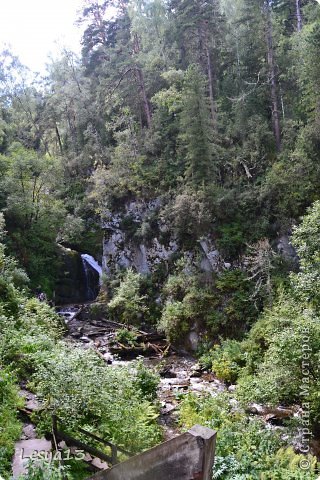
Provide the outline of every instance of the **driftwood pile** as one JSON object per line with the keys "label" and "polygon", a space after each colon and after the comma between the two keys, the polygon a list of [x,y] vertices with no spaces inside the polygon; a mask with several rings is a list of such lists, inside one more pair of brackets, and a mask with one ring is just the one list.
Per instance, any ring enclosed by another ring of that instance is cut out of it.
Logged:
{"label": "driftwood pile", "polygon": [[[163,335],[156,332],[146,332],[139,330],[132,326],[123,324],[115,321],[103,318],[95,319],[89,319],[86,310],[86,306],[78,306],[77,308],[73,308],[71,312],[67,311],[57,312],[64,317],[67,328],[67,336],[72,339],[86,343],[92,343],[99,353],[103,354],[107,351],[122,358],[133,358],[142,355],[151,355],[164,356],[169,353],[171,346]],[[128,342],[124,335],[118,335],[119,331],[126,331],[132,334]]]}

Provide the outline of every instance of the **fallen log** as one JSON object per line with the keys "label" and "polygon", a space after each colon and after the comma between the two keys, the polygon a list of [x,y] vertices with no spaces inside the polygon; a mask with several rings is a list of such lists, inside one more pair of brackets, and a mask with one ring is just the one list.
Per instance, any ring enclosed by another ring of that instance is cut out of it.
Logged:
{"label": "fallen log", "polygon": [[255,404],[248,405],[245,412],[257,415],[265,416],[270,418],[276,418],[280,419],[289,418],[293,416],[295,412],[295,410],[293,407],[289,408],[279,407],[271,407],[253,403]]}
{"label": "fallen log", "polygon": [[140,355],[148,355],[153,353],[163,356],[166,351],[167,353],[167,344],[163,345],[151,344],[150,342],[146,344],[132,346],[128,346],[121,344],[117,343],[116,345],[109,345],[109,349],[112,354],[122,356],[128,357],[132,356],[134,357]]}

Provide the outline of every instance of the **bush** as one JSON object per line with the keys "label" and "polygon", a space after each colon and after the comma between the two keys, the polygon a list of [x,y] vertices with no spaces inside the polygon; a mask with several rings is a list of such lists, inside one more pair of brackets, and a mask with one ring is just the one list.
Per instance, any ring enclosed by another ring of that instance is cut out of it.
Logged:
{"label": "bush", "polygon": [[206,320],[207,325],[212,335],[220,335],[224,338],[231,337],[240,339],[256,319],[259,312],[252,299],[253,291],[253,285],[244,271],[237,269],[235,270],[222,272],[216,279],[214,286],[214,292],[210,295],[216,300]]}
{"label": "bush", "polygon": [[136,377],[134,381],[134,385],[140,390],[144,398],[148,399],[150,401],[154,401],[157,397],[157,390],[160,380],[160,376],[151,369],[147,367],[143,364],[143,360],[142,359],[136,363]]}
{"label": "bush", "polygon": [[56,342],[62,335],[63,330],[60,319],[56,313],[47,304],[42,303],[35,299],[28,300],[24,299],[24,305],[20,305],[20,316],[16,319],[9,319],[0,315],[0,326],[1,330],[0,341],[0,360],[5,364],[10,366],[20,378],[26,378],[30,376],[35,369],[35,356],[43,352],[45,353],[54,348]]}
{"label": "bush", "polygon": [[121,282],[119,287],[116,290],[112,299],[108,304],[109,308],[116,320],[121,321],[127,324],[138,324],[147,310],[145,303],[146,297],[140,294],[140,287],[141,275],[130,269],[126,272],[124,279]]}
{"label": "bush", "polygon": [[7,283],[6,279],[0,277],[0,313],[10,316],[17,316],[19,309],[18,299],[15,290],[12,284]]}
{"label": "bush", "polygon": [[[314,426],[319,422],[320,416],[319,403],[316,399],[320,383],[319,351],[320,347],[320,325],[319,318],[313,311],[295,303],[293,299],[282,297],[274,307],[265,313],[253,328],[243,345],[243,349],[247,352],[247,365],[240,376],[237,392],[238,398],[244,403],[253,402],[260,402],[273,405],[278,404],[286,404],[310,402],[311,408],[311,422]],[[303,367],[306,351],[307,347],[307,360],[305,370],[309,373],[306,381]],[[303,393],[304,381],[308,382],[305,393]]]}
{"label": "bush", "polygon": [[137,333],[134,331],[126,329],[122,328],[124,329],[121,329],[117,330],[114,340],[117,342],[128,345],[133,346],[137,343]]}
{"label": "bush", "polygon": [[19,438],[22,429],[22,425],[17,416],[17,408],[18,406],[22,407],[23,403],[22,399],[18,396],[18,389],[11,374],[0,368],[0,475],[4,475],[10,471],[12,458],[14,451],[14,444]]}
{"label": "bush", "polygon": [[193,246],[196,240],[206,233],[211,225],[211,217],[202,192],[194,192],[191,190],[187,190],[176,196],[172,204],[170,204],[162,211],[162,216],[166,224],[172,225],[173,230],[183,245],[188,246]]}
{"label": "bush", "polygon": [[221,345],[216,345],[208,352],[201,356],[199,360],[200,364],[207,368],[211,368],[217,377],[219,379],[228,383],[234,383],[237,379],[241,370],[245,365],[245,355],[241,343],[234,340],[224,340]]}
{"label": "bush", "polygon": [[54,339],[60,338],[65,329],[60,317],[48,304],[38,301],[37,299],[31,298],[26,303],[21,313],[20,320],[21,326],[30,333],[34,329],[46,334]]}
{"label": "bush", "polygon": [[292,238],[292,244],[296,247],[300,262],[301,270],[298,274],[292,274],[291,278],[297,295],[300,300],[312,304],[313,307],[320,310],[320,221],[320,201],[316,201],[309,209],[307,215],[304,216],[301,225],[295,228]]}
{"label": "bush", "polygon": [[33,463],[29,462],[27,474],[19,476],[18,480],[70,480],[73,478],[69,475],[68,468],[52,463],[48,463],[44,462],[42,464],[37,462]]}
{"label": "bush", "polygon": [[189,329],[189,322],[188,311],[186,305],[182,302],[172,300],[168,300],[165,305],[162,314],[158,327],[160,331],[164,331],[165,334],[168,340],[172,342],[179,340],[183,335],[187,333]]}
{"label": "bush", "polygon": [[68,346],[61,341],[52,351],[39,355],[36,371],[32,378],[32,388],[44,401],[45,409],[40,412],[39,422],[43,432],[50,428],[50,413],[55,413],[70,431],[76,431],[79,426],[95,432],[108,440],[133,452],[141,451],[161,441],[161,432],[155,421],[158,415],[154,406],[143,396],[145,392],[149,397],[152,391],[150,379],[142,372],[142,367],[138,368],[137,373],[121,367],[107,367],[103,361],[91,350],[84,350],[80,347]]}
{"label": "bush", "polygon": [[218,440],[216,446],[216,454],[214,468],[213,479],[234,480],[243,480],[256,479],[271,480],[285,479],[300,480],[305,479],[316,480],[317,459],[309,454],[310,469],[306,472],[302,472],[299,461],[304,457],[295,454],[292,448],[287,448],[286,444],[290,438],[290,432],[286,432],[287,437],[285,441],[280,432],[267,429],[262,421],[247,417],[234,403],[229,394],[223,393],[215,397],[209,396],[203,396],[199,397],[192,394],[186,394],[180,405],[180,422],[186,429],[197,423],[218,431]]}
{"label": "bush", "polygon": [[218,229],[219,236],[217,240],[217,246],[220,251],[228,258],[236,258],[239,254],[245,250],[246,243],[248,234],[244,230],[243,222],[234,222],[226,225],[221,225]]}

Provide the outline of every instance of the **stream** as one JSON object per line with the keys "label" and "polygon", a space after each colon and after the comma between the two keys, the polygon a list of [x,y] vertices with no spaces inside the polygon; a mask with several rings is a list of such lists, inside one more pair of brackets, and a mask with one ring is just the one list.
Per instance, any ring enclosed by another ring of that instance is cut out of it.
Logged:
{"label": "stream", "polygon": [[[233,392],[234,386],[228,387],[211,372],[202,370],[198,363],[196,358],[185,352],[178,351],[170,346],[165,339],[155,332],[138,332],[136,347],[128,346],[115,340],[117,330],[125,328],[122,324],[103,318],[96,314],[92,314],[90,307],[94,302],[101,284],[102,268],[94,258],[85,253],[81,257],[86,285],[86,303],[66,305],[55,308],[66,326],[65,341],[80,344],[84,349],[93,348],[106,364],[106,368],[116,368],[120,366],[132,367],[134,359],[141,358],[146,367],[153,369],[159,373],[160,379],[157,393],[160,406],[159,424],[163,427],[164,440],[168,440],[182,433],[180,428],[178,419],[179,403],[184,393],[192,393],[196,395],[208,394],[213,396],[228,389]],[[35,395],[26,389],[26,385],[21,385],[20,395],[25,399],[23,431],[20,440],[16,444],[13,462],[13,470],[14,478],[25,472],[25,463],[21,458],[21,452],[31,452],[35,450],[51,451],[52,447],[51,442],[43,438],[37,438],[36,429],[30,419],[30,414],[37,411],[41,406]],[[248,405],[248,414],[260,417],[271,428],[282,428],[282,419],[300,415],[296,408],[287,409],[280,407],[269,409],[261,405]],[[94,471],[108,467],[101,459],[87,455],[87,462]]]}
{"label": "stream", "polygon": [[[169,350],[168,355],[150,354],[142,357],[145,365],[159,372],[160,376],[158,391],[158,399],[160,403],[159,423],[163,428],[165,441],[181,434],[178,423],[178,406],[181,393],[192,392],[199,394],[206,393],[214,394],[225,389],[222,383],[216,379],[212,373],[202,372],[194,357]],[[56,308],[58,314],[62,317],[67,328],[65,339],[68,342],[80,344],[86,349],[93,348],[106,363],[106,368],[116,368],[120,366],[132,367],[137,355],[130,355],[130,360],[126,351],[124,357],[114,355],[109,344],[117,329],[121,328],[121,324],[103,319],[90,319],[90,303],[80,305],[70,305]],[[24,424],[22,434],[15,446],[15,453],[12,466],[14,478],[25,473],[27,461],[22,458],[34,451],[45,451],[49,456],[52,448],[51,442],[44,438],[38,438],[36,430],[29,417],[31,413],[36,412],[41,406],[36,396],[31,392],[27,390],[26,385],[21,384],[20,396],[24,398],[25,402],[23,417]],[[92,457],[87,454],[89,466],[97,470],[105,468],[108,466],[96,457]]]}
{"label": "stream", "polygon": [[[228,387],[211,372],[202,370],[198,363],[196,358],[185,352],[181,352],[172,348],[166,349],[160,339],[158,345],[162,348],[149,349],[142,355],[131,350],[114,349],[112,341],[117,330],[125,326],[105,319],[91,319],[87,303],[86,305],[75,305],[58,309],[58,313],[64,317],[68,330],[65,338],[71,342],[81,343],[84,348],[93,348],[106,363],[110,369],[119,366],[131,366],[133,361],[141,357],[145,365],[156,370],[160,376],[158,391],[158,398],[161,407],[159,421],[164,429],[164,435],[167,440],[181,433],[178,423],[178,413],[179,399],[182,393],[193,393],[197,395],[209,394],[214,395],[227,390],[234,391],[234,385]],[[264,420],[270,428],[281,428],[283,419],[299,415],[296,407],[289,408],[279,407],[269,408],[262,405],[254,404],[248,406],[248,413]],[[114,350],[121,351],[120,355],[114,354]],[[157,335],[144,333],[148,336]]]}
{"label": "stream", "polygon": [[[153,351],[143,354],[143,360],[146,366],[155,369],[160,373],[160,382],[158,390],[158,396],[161,408],[159,421],[164,428],[165,438],[169,439],[179,434],[177,419],[178,396],[183,392],[192,392],[199,394],[206,392],[212,394],[224,390],[226,387],[210,373],[201,371],[195,358],[187,354],[183,354],[170,349],[166,355],[161,355],[161,347],[159,352]],[[90,309],[85,305],[69,305],[57,309],[58,314],[63,317],[68,330],[66,337],[68,341],[82,343],[84,348],[93,347],[110,367],[116,367],[120,365],[129,366],[139,353],[133,353],[130,357],[121,355],[114,355],[110,348],[110,342],[119,326],[104,319],[93,319],[90,313]],[[95,299],[97,287],[101,286],[102,268],[93,257],[87,254],[82,254],[81,257],[86,284],[86,297],[89,301]],[[99,278],[99,285],[96,284]]]}
{"label": "stream", "polygon": [[[170,349],[165,349],[165,356],[155,352],[139,357],[135,355],[128,355],[128,351],[124,350],[124,355],[115,355],[112,350],[112,340],[117,330],[124,327],[120,324],[101,318],[91,318],[90,311],[90,303],[71,305],[56,308],[58,314],[62,317],[67,328],[65,338],[66,342],[81,344],[84,349],[93,348],[106,363],[106,368],[116,368],[120,366],[132,367],[132,363],[136,358],[142,358],[145,365],[156,370],[160,376],[158,391],[158,398],[160,405],[159,423],[163,428],[165,441],[181,434],[178,421],[178,410],[181,394],[191,392],[197,395],[209,394],[213,396],[227,389],[226,385],[217,379],[212,372],[202,371],[196,359],[190,355]],[[36,450],[51,451],[51,442],[43,438],[37,438],[36,430],[28,415],[41,407],[35,395],[27,390],[25,385],[21,385],[20,395],[25,398],[25,422],[21,439],[16,444],[13,466],[14,478],[25,471],[25,464],[21,459],[21,453]],[[280,428],[278,419],[292,417],[296,412],[281,408],[270,411],[259,405],[252,405],[252,410],[247,413],[260,417],[268,424],[269,428]],[[106,464],[98,459],[87,454],[89,466],[97,470],[106,468]],[[228,388],[232,390],[233,386]]]}
{"label": "stream", "polygon": [[[187,354],[171,351],[164,356],[155,353],[146,355],[142,357],[145,365],[158,371],[160,375],[160,381],[158,391],[158,397],[161,406],[159,422],[164,428],[165,439],[170,439],[180,433],[177,421],[177,415],[178,397],[180,393],[192,392],[199,394],[206,392],[212,394],[225,390],[225,386],[212,373],[202,372],[195,358]],[[125,366],[130,366],[135,358],[142,358],[135,355],[128,355],[126,351],[122,356],[113,354],[109,345],[111,339],[114,335],[115,331],[121,327],[114,322],[109,322],[105,319],[93,320],[88,319],[87,305],[74,305],[58,309],[58,313],[64,317],[68,330],[66,337],[68,341],[80,343],[86,348],[94,348],[110,367]]]}

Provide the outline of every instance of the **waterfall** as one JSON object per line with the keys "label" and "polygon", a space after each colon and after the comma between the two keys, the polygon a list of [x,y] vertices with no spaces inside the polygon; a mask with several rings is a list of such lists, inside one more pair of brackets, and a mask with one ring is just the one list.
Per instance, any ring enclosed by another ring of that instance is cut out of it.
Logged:
{"label": "waterfall", "polygon": [[85,276],[87,296],[87,300],[94,300],[97,296],[98,285],[96,275],[97,273],[99,277],[99,284],[101,287],[102,277],[102,268],[96,260],[90,255],[86,254],[82,254],[81,257]]}
{"label": "waterfall", "polygon": [[81,256],[82,260],[89,264],[99,275],[100,280],[101,282],[102,272],[102,268],[96,260],[90,255],[86,254],[82,254]]}

